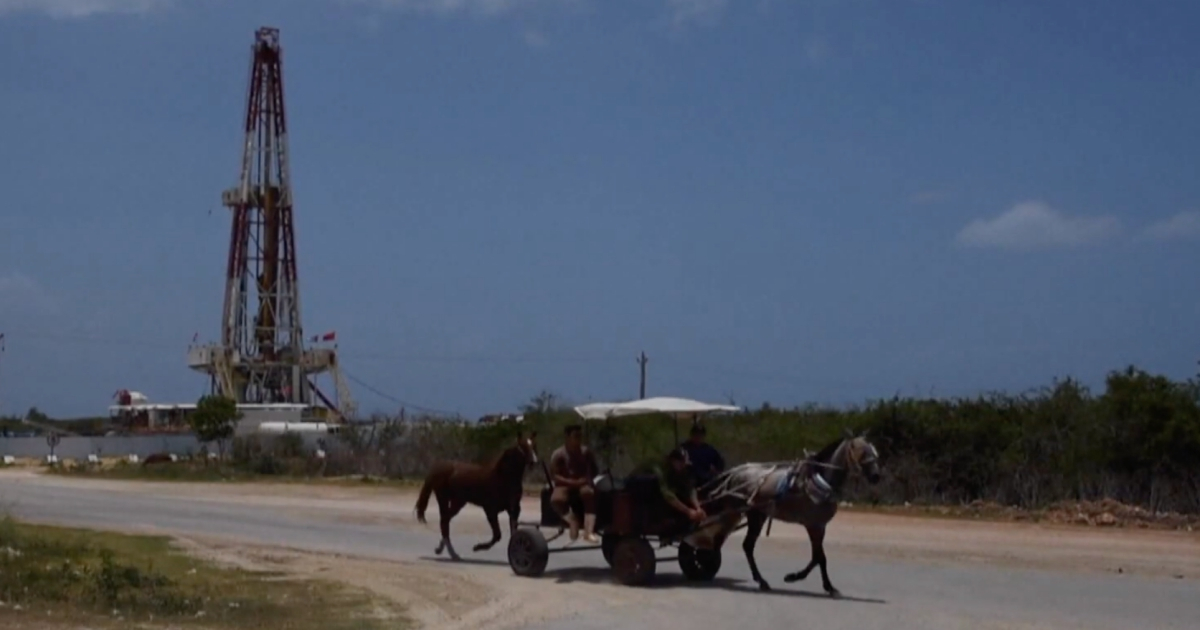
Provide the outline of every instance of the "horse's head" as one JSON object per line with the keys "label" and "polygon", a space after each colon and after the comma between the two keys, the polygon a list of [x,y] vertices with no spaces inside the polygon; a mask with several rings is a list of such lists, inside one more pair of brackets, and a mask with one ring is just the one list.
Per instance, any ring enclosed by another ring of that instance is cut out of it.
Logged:
{"label": "horse's head", "polygon": [[522,432],[518,432],[516,439],[516,448],[524,455],[525,459],[526,467],[531,467],[537,465],[539,461],[536,446],[536,431],[532,431],[527,437]]}
{"label": "horse's head", "polygon": [[878,452],[875,446],[867,440],[867,432],[865,431],[860,435],[855,436],[848,430],[845,444],[846,448],[845,456],[848,467],[864,475],[870,484],[874,484],[880,482],[881,474]]}

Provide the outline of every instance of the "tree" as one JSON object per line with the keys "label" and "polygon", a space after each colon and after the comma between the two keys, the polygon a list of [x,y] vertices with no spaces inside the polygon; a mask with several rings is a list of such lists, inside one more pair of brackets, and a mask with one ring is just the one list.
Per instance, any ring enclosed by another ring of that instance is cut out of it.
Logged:
{"label": "tree", "polygon": [[538,394],[530,399],[526,404],[522,406],[522,411],[527,415],[535,415],[552,413],[565,405],[561,398],[556,394],[547,390],[543,390]]}
{"label": "tree", "polygon": [[216,442],[218,447],[219,459],[223,459],[226,441],[233,437],[235,426],[241,415],[234,400],[227,397],[216,395],[208,395],[199,399],[196,410],[189,420],[189,424],[201,442]]}

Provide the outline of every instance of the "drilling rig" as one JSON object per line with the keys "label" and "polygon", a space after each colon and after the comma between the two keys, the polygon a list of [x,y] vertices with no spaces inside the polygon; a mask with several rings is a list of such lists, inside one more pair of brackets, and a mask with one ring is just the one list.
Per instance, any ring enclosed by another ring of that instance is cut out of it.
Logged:
{"label": "drilling rig", "polygon": [[[232,218],[220,343],[190,347],[188,357],[190,368],[210,375],[213,393],[226,396],[241,404],[304,404],[316,411],[327,408],[343,420],[353,417],[356,407],[339,369],[336,347],[305,348],[305,342],[331,341],[333,334],[305,338],[301,322],[293,205],[287,149],[287,121],[284,104],[282,57],[278,28],[263,27],[257,31],[253,48],[246,109],[240,179],[236,187],[222,192],[222,204],[231,210]],[[336,403],[317,388],[316,377],[327,372],[333,377]]]}

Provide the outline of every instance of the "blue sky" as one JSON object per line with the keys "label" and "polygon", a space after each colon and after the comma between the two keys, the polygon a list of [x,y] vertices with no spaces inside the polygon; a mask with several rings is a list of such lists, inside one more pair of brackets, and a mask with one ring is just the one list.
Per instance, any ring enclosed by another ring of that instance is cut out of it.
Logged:
{"label": "blue sky", "polygon": [[[236,178],[250,43],[261,24],[282,28],[305,330],[309,335],[336,329],[346,371],[392,399],[472,415],[511,409],[545,387],[575,401],[636,396],[638,350],[649,354],[649,393],[758,404],[844,403],[901,393],[960,395],[995,389],[1023,390],[1069,374],[1098,387],[1107,371],[1131,363],[1180,378],[1195,374],[1200,351],[1200,177],[1200,85],[1194,79],[1200,6],[1190,2],[871,0],[210,0],[0,0],[0,177],[5,239],[0,251],[0,409],[11,413],[34,405],[59,416],[102,412],[116,388],[136,389],[159,401],[193,401],[207,384],[184,366],[190,338],[217,338],[229,218],[218,197]],[[396,402],[356,385],[363,410],[395,410]]]}

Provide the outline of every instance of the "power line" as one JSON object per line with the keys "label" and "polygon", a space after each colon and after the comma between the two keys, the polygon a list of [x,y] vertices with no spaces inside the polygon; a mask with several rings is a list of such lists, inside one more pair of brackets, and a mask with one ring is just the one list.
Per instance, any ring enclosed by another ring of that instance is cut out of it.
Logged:
{"label": "power line", "polygon": [[[628,358],[611,355],[569,355],[430,355],[347,351],[343,346],[341,350],[341,364],[366,360],[405,363],[454,363],[508,365],[534,364],[557,365],[570,364],[593,365],[627,365]],[[171,341],[74,332],[47,332],[34,330],[6,329],[6,339],[11,351],[14,346],[19,348],[22,339],[79,344],[115,345],[127,348],[142,348],[180,352],[188,346],[189,337],[183,337],[178,341]],[[813,378],[796,375],[786,368],[768,371],[748,370],[736,367],[705,365],[686,358],[657,355],[656,362],[666,371],[659,374],[702,373],[725,378],[745,379],[795,386]],[[437,410],[418,405],[405,405],[413,408],[433,413],[445,413],[445,410]],[[387,394],[373,390],[369,385],[362,385],[384,399],[401,402]]]}
{"label": "power line", "polygon": [[410,408],[432,414],[444,415],[461,416],[458,412],[454,412],[446,410],[433,408],[415,404],[397,398],[388,394],[343,370],[342,373],[350,380],[368,391],[405,408]]}
{"label": "power line", "polygon": [[[589,355],[443,355],[365,352],[351,350],[347,352],[343,346],[341,356],[353,360],[365,359],[414,363],[461,363],[484,364],[489,363],[506,365],[517,364],[562,364],[573,363],[582,364],[623,363],[626,359],[613,356]],[[86,333],[71,333],[10,330],[8,336],[19,341],[20,338],[45,341],[113,345],[178,351],[187,347],[188,343],[182,340],[176,342],[148,339],[141,337],[134,338]]]}

